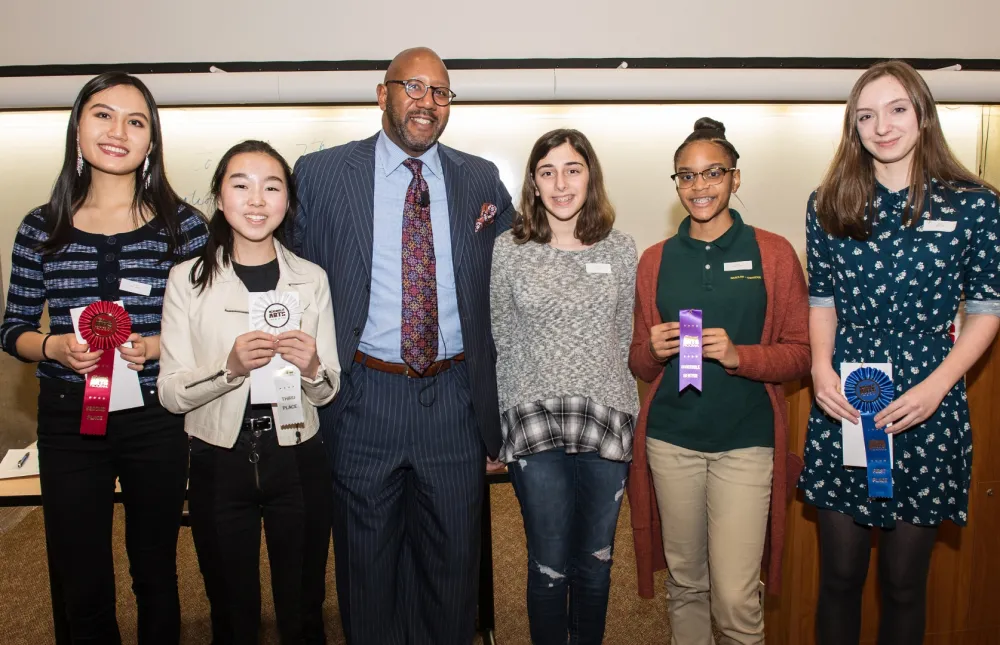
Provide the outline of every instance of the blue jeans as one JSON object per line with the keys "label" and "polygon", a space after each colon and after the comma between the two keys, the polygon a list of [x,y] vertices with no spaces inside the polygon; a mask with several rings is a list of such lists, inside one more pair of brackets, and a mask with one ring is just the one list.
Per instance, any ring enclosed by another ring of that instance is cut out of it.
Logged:
{"label": "blue jeans", "polygon": [[509,467],[512,482],[522,510],[528,552],[527,605],[531,637],[534,645],[585,645],[602,643],[605,626],[615,532],[629,464],[603,459],[596,453],[567,454],[563,449],[554,449],[521,458]]}

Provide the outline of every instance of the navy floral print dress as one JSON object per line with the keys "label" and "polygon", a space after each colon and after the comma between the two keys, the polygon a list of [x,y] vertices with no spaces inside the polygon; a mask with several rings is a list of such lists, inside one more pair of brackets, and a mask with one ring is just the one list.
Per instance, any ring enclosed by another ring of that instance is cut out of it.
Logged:
{"label": "navy floral print dress", "polygon": [[[1000,314],[1000,211],[997,194],[970,186],[954,189],[932,179],[920,225],[916,228],[905,225],[902,218],[908,190],[894,192],[877,185],[871,234],[866,242],[832,237],[822,229],[815,214],[815,192],[807,208],[807,261],[811,307],[835,306],[838,320],[833,363],[838,374],[841,362],[891,362],[897,397],[924,380],[945,359],[953,344],[948,332],[964,292],[967,314]],[[892,528],[897,520],[917,525],[937,525],[948,518],[961,526],[966,523],[972,459],[972,441],[964,378],[959,380],[944,398],[938,410],[923,423],[894,436],[893,499],[868,498],[866,469],[843,467],[840,421],[829,418],[813,403],[804,453],[805,466],[798,484],[810,504],[852,515],[859,524]],[[926,219],[942,221],[927,228]]]}

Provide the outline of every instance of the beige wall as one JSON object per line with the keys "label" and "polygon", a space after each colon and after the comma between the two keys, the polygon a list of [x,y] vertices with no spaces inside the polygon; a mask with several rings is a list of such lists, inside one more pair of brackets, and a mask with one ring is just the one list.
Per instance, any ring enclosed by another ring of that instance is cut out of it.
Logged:
{"label": "beige wall", "polygon": [[205,62],[299,60],[385,60],[402,48],[419,44],[435,47],[446,58],[683,57],[755,56],[802,57],[923,57],[998,58],[995,27],[1000,21],[1000,4],[994,0],[955,0],[946,4],[932,0],[821,0],[792,2],[788,0],[720,0],[704,3],[676,0],[583,0],[573,3],[508,0],[502,3],[464,0],[357,2],[322,0],[245,0],[237,4],[215,0],[181,0],[153,3],[107,0],[95,6],[71,4],[64,0],[5,1],[0,30],[0,65],[198,61]]}
{"label": "beige wall", "polygon": [[992,106],[984,112],[984,122],[981,134],[982,139],[979,171],[984,179],[996,187],[1000,187],[1000,106]]}
{"label": "beige wall", "polygon": [[[525,160],[536,137],[556,127],[577,127],[591,138],[602,163],[609,192],[618,210],[618,226],[634,237],[641,251],[675,230],[684,215],[670,181],[672,154],[698,117],[708,115],[726,123],[728,135],[741,154],[742,188],[733,204],[750,223],[784,235],[804,255],[804,208],[808,195],[819,180],[838,141],[843,110],[841,105],[638,105],[462,106],[454,108],[444,142],[495,161],[512,196],[519,193]],[[379,127],[378,108],[304,108],[234,108],[166,109],[162,111],[167,169],[174,188],[190,202],[206,211],[205,194],[215,163],[229,146],[248,137],[267,139],[293,163],[301,154],[373,134]],[[67,112],[0,112],[0,196],[0,254],[7,279],[12,244],[18,223],[31,208],[45,202],[60,164]],[[0,449],[29,441],[33,437],[36,384],[31,368],[0,354]],[[967,166],[975,168],[983,110],[975,106],[943,106],[938,110],[952,147]]]}

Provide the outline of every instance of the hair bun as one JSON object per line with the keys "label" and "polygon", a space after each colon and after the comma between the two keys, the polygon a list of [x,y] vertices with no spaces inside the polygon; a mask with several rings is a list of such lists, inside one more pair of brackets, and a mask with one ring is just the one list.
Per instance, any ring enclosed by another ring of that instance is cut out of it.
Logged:
{"label": "hair bun", "polygon": [[726,128],[723,123],[708,117],[702,117],[697,120],[694,125],[694,131],[703,130],[709,130],[718,131],[721,136],[724,137]]}

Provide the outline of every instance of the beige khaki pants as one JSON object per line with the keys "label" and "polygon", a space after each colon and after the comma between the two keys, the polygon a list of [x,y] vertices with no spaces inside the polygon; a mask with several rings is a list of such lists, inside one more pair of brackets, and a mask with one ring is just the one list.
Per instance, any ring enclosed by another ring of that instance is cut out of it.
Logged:
{"label": "beige khaki pants", "polygon": [[673,634],[672,645],[713,645],[712,616],[723,635],[720,645],[758,645],[764,643],[764,623],[759,591],[760,568],[769,509],[773,464],[773,448],[750,448],[714,453],[697,452],[649,438],[646,444],[660,518],[667,569],[668,611]]}

